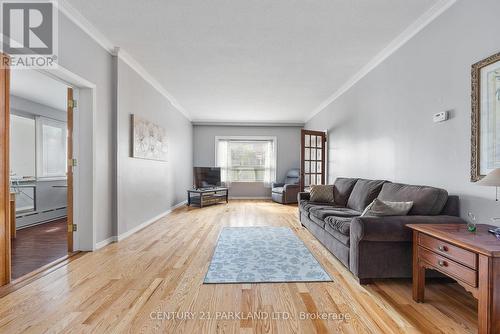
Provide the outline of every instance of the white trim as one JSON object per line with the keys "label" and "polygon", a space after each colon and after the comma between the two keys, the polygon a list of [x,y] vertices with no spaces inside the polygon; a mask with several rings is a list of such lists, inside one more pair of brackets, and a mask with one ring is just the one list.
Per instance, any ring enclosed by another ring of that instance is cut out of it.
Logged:
{"label": "white trim", "polygon": [[[259,136],[261,135],[250,136],[215,136],[214,142],[215,146],[215,154],[214,159],[216,167],[220,167],[218,163],[218,151],[219,141],[223,140],[234,141],[272,141],[274,148],[273,156],[274,160],[274,176],[271,176],[271,182],[275,182],[277,176],[278,158],[278,141],[277,136]],[[260,181],[230,181],[229,183],[239,183],[237,182],[246,183],[260,183]],[[263,184],[267,183],[264,180]]]}
{"label": "white trim", "polygon": [[448,9],[457,1],[455,0],[440,0],[422,15],[393,40],[389,44],[348,80],[332,95],[324,101],[306,118],[305,122],[309,121],[316,115],[323,110],[351,88],[359,81],[405,44],[424,28]]}
{"label": "white trim", "polygon": [[160,219],[170,214],[174,210],[187,204],[187,199],[173,206],[168,210],[156,216],[125,232],[117,236],[113,236],[106,239],[96,244],[96,249],[99,249],[105,246],[114,242],[118,242],[123,240],[143,229],[152,224],[156,222]]}
{"label": "white trim", "polygon": [[172,95],[147,71],[129,54],[124,50],[117,47],[88,20],[77,10],[65,0],[59,0],[58,9],[70,20],[89,36],[110,54],[118,57],[134,70],[139,75],[170,102],[173,107],[181,113],[189,120],[192,120],[188,113]]}
{"label": "white trim", "polygon": [[173,211],[183,206],[187,205],[187,200],[184,200],[173,206],[172,206],[170,210]]}
{"label": "white trim", "polygon": [[136,72],[147,82],[162,95],[169,101],[172,106],[184,115],[187,119],[191,121],[191,117],[188,113],[172,95],[146,70],[129,54],[126,51],[120,50],[119,51],[115,50],[115,52],[120,59],[124,62]]}
{"label": "white trim", "polygon": [[117,241],[116,235],[111,237],[106,239],[102,241],[97,243],[95,247],[95,250],[97,250],[106,246]]}
{"label": "white trim", "polygon": [[234,196],[229,196],[229,199],[240,200],[270,200],[273,198],[270,196],[249,196],[251,197],[243,196],[238,196],[232,197]]}
{"label": "white trim", "polygon": [[233,140],[237,141],[239,140],[244,141],[248,140],[249,141],[271,141],[269,140],[277,141],[277,137],[275,136],[267,136],[253,135],[250,135],[246,136],[215,136],[215,140]]}
{"label": "white trim", "polygon": [[80,116],[83,112],[87,114],[91,113],[92,139],[92,173],[90,176],[92,184],[91,194],[92,192],[92,207],[91,232],[91,240],[82,239],[81,229],[85,223],[81,222],[80,216],[83,209],[81,203],[82,200],[80,176],[80,169],[77,167],[73,172],[73,190],[74,194],[73,201],[74,219],[74,224],[81,226],[80,230],[73,233],[73,242],[74,250],[94,250],[96,247],[96,223],[97,219],[96,206],[96,196],[97,182],[96,177],[97,173],[96,160],[96,112],[97,108],[96,95],[96,85],[92,82],[74,73],[60,65],[53,69],[39,69],[38,71],[47,75],[66,84],[74,89],[74,98],[81,100],[80,98],[81,90],[89,90],[90,97],[92,100],[90,107],[83,110],[79,107],[75,107],[76,115],[74,118],[74,140],[73,144],[74,148],[73,154],[75,159],[80,160]]}
{"label": "white trim", "polygon": [[92,23],[86,19],[83,15],[65,0],[60,0],[56,2],[59,9],[61,13],[62,13],[95,41],[103,48],[108,52],[112,53],[115,47],[113,43],[104,35],[100,31],[94,27]]}
{"label": "white trim", "polygon": [[278,122],[268,121],[240,121],[234,122],[218,120],[192,120],[192,124],[196,126],[223,126],[246,127],[304,127],[305,123],[302,121]]}

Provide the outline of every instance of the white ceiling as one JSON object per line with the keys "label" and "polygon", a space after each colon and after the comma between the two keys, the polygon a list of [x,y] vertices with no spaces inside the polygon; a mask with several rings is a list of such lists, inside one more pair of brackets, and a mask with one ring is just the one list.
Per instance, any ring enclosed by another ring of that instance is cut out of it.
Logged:
{"label": "white ceiling", "polygon": [[112,42],[123,49],[142,65],[179,103],[194,120],[294,122],[303,121],[387,45],[435,4],[437,0],[215,0],[208,1],[195,0],[67,0],[70,4]]}
{"label": "white ceiling", "polygon": [[67,85],[46,75],[34,70],[11,70],[10,90],[10,94],[20,97],[66,112],[67,100]]}

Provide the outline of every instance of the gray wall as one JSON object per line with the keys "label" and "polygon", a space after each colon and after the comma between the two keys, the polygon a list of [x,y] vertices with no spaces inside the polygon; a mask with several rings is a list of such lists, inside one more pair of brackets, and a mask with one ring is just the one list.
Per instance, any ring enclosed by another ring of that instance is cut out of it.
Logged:
{"label": "gray wall", "polygon": [[[65,16],[59,15],[59,64],[65,68],[96,85],[95,136],[96,149],[95,155],[95,191],[94,208],[87,208],[94,211],[96,220],[96,241],[100,242],[117,235],[123,233],[155,216],[168,210],[171,206],[184,200],[186,187],[191,186],[192,164],[192,128],[190,123],[137,74],[110,54]],[[129,132],[128,118],[129,113],[138,113],[165,126],[169,132],[169,162],[165,164],[152,161],[141,161],[129,159],[127,144]],[[85,157],[82,156],[78,168],[82,169],[93,154],[87,148],[92,147],[91,138],[82,135],[79,141],[81,155],[85,152]],[[82,183],[91,184],[91,180],[81,179]],[[85,169],[85,177],[92,170]],[[80,96],[89,92],[80,90]],[[87,123],[91,118],[81,118]],[[124,192],[118,195],[118,189]],[[118,216],[122,219],[118,225]],[[116,168],[120,170],[119,176]]]}
{"label": "gray wall", "polygon": [[[492,22],[498,22],[500,2],[496,0],[484,0],[479,3],[471,0],[460,0],[338,99],[306,124],[307,129],[329,130],[329,175],[330,183],[336,176],[350,176],[387,179],[400,182],[431,185],[446,188],[450,193],[460,195],[463,217],[470,210],[484,223],[489,223],[490,217],[500,217],[500,204],[494,201],[494,188],[481,187],[470,182],[470,118],[471,108],[470,65],[500,50],[498,29],[493,29]],[[433,113],[453,109],[451,120],[436,124],[431,121]]]}
{"label": "gray wall", "polygon": [[[115,133],[113,126],[115,111],[113,107],[114,92],[113,77],[113,60],[111,55],[64,15],[60,13],[59,18],[59,64],[70,71],[82,77],[96,85],[95,136],[96,147],[95,158],[95,192],[96,196],[94,209],[96,220],[96,241],[100,242],[116,234],[116,218],[114,212],[113,184],[116,177],[114,159],[113,140]],[[90,138],[81,136],[78,145],[91,146]],[[82,164],[90,162],[82,158],[78,168],[82,169]],[[87,183],[91,180],[81,180]]]}
{"label": "gray wall", "polygon": [[[194,125],[194,166],[215,166],[215,136],[277,136],[277,181],[283,180],[289,168],[300,168],[300,127],[256,126],[236,126],[214,125]],[[270,197],[271,193],[270,188],[266,188],[262,183],[238,183],[234,182],[231,184],[230,197]]]}
{"label": "gray wall", "polygon": [[[117,101],[117,128],[118,132],[117,143],[118,148],[117,163],[117,207],[118,235],[123,233],[165,212],[175,205],[186,200],[186,189],[190,188],[192,184],[193,132],[191,122],[171,106],[167,99],[158,92],[123,61],[118,60]],[[131,158],[131,114],[138,115],[167,129],[168,151],[168,162]]]}

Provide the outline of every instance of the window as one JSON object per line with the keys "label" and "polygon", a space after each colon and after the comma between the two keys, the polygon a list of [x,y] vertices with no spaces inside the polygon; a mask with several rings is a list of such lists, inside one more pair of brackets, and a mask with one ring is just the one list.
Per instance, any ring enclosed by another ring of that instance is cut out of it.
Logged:
{"label": "window", "polygon": [[65,122],[58,121],[42,117],[37,117],[36,121],[37,123],[37,177],[41,178],[66,177],[67,165],[67,126]]}
{"label": "window", "polygon": [[216,166],[221,168],[221,181],[227,184],[231,182],[262,182],[268,184],[275,181],[276,177],[276,137],[216,137]]}
{"label": "window", "polygon": [[11,179],[16,180],[26,178],[34,178],[36,174],[35,169],[36,140],[35,137],[35,119],[33,116],[32,118],[11,114],[10,119],[10,165]]}

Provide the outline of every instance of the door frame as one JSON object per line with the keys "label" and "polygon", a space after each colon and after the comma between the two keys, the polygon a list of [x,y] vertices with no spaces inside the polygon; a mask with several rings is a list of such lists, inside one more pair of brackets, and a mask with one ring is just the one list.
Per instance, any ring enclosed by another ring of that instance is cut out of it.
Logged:
{"label": "door frame", "polygon": [[67,90],[67,245],[68,253],[72,253],[74,250],[74,232],[73,234],[74,218],[73,211],[74,205],[74,199],[73,192],[74,194],[73,169],[73,161],[74,157],[73,150],[73,127],[74,121],[73,117],[74,107],[74,96],[72,87],[68,87]]}
{"label": "door frame", "polygon": [[[74,250],[92,251],[96,249],[96,198],[95,194],[96,184],[96,146],[95,139],[96,119],[95,115],[96,107],[96,85],[59,65],[56,69],[47,70],[41,69],[34,69],[64,83],[77,90],[73,92],[76,99],[81,99],[81,106],[73,110],[73,144],[73,157],[85,159],[84,163],[80,163],[80,168],[73,169],[73,203],[78,203],[72,207],[73,213],[73,223],[77,224],[81,222],[79,229],[76,233],[72,233],[71,243]],[[9,181],[9,102],[10,68],[0,68],[0,286],[10,283],[11,279],[11,249],[9,211],[10,186]],[[0,54],[1,60],[9,55]],[[84,136],[86,141],[80,140],[80,136]],[[79,208],[85,206],[85,211]]]}
{"label": "door frame", "polygon": [[[11,278],[11,250],[10,213],[10,181],[9,152],[10,148],[9,141],[10,119],[10,70],[8,66],[4,65],[0,67],[0,189],[0,257],[0,285],[4,285],[10,282]],[[0,58],[1,64],[9,64],[5,60],[10,57],[6,54],[0,52]]]}
{"label": "door frame", "polygon": [[97,217],[95,208],[97,207],[96,196],[97,183],[96,176],[96,116],[97,105],[96,96],[97,85],[59,65],[55,69],[39,71],[73,88],[73,98],[77,101],[77,105],[73,108],[73,156],[78,162],[76,167],[72,169],[73,177],[73,204],[73,223],[78,226],[77,232],[73,232],[73,251],[93,251],[97,249],[96,232]]}
{"label": "door frame", "polygon": [[327,169],[325,165],[327,160],[326,158],[327,152],[327,146],[326,148],[327,140],[327,131],[317,131],[313,130],[301,129],[301,138],[300,161],[300,191],[303,192],[305,188],[305,183],[304,185],[305,177],[305,162],[304,158],[305,150],[305,135],[320,136],[323,140],[321,148],[322,149],[321,164],[321,184],[325,184],[326,178],[326,173]]}

